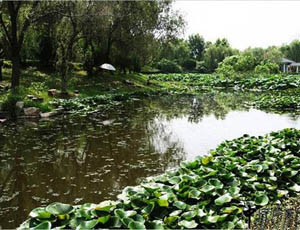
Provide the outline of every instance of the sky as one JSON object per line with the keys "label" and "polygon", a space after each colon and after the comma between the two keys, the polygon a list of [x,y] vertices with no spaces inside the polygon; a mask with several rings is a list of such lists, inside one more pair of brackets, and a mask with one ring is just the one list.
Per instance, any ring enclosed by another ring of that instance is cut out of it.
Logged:
{"label": "sky", "polygon": [[271,45],[278,45],[287,44],[295,39],[300,39],[300,1],[241,1],[211,1],[197,0],[199,1],[177,0],[174,4],[174,8],[182,12],[187,22],[187,27],[184,37],[187,39],[188,35],[198,33],[203,36],[206,41],[214,41],[218,38],[224,37],[228,39],[232,47],[243,50],[249,47],[261,47],[265,48]]}

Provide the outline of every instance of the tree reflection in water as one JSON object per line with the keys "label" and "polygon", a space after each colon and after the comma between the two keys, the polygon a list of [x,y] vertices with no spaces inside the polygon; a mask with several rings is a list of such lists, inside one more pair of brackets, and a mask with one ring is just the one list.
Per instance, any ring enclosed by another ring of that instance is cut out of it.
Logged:
{"label": "tree reflection in water", "polygon": [[170,127],[169,123],[177,119],[197,124],[209,116],[213,116],[217,119],[225,119],[227,114],[232,110],[245,110],[243,101],[249,96],[232,93],[219,93],[211,92],[198,96],[166,96],[159,98],[128,102],[117,108],[107,111],[103,111],[93,115],[74,118],[62,116],[50,121],[45,121],[9,123],[0,127],[0,228],[14,228],[27,218],[29,211],[36,207],[55,201],[74,204],[86,202],[99,202],[105,199],[113,199],[125,186],[137,184],[143,178],[163,173],[166,169],[175,167],[183,160],[187,159],[187,155],[184,140],[176,135]]}

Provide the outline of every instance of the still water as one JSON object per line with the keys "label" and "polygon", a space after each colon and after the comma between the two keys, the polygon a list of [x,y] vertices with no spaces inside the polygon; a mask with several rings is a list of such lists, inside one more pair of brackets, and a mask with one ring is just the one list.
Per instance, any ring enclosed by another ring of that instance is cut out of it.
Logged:
{"label": "still water", "polygon": [[46,205],[55,201],[76,204],[91,202],[97,203],[106,199],[115,199],[116,195],[126,186],[135,185],[145,177],[163,173],[166,169],[176,167],[182,160],[192,160],[195,156],[205,154],[226,139],[232,139],[247,133],[251,135],[259,135],[289,127],[300,128],[300,117],[290,114],[279,115],[252,109],[244,109],[239,99],[234,95],[229,98],[217,97],[208,95],[197,98],[187,96],[137,100],[117,106],[113,109],[102,111],[93,115],[74,118],[62,116],[50,121],[21,121],[0,126],[0,228],[14,228],[27,218],[28,213],[35,207]]}

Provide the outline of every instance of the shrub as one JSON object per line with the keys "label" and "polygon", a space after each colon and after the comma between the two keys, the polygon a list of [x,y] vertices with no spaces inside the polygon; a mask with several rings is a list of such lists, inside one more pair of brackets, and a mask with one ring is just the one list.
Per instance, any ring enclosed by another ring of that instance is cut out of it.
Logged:
{"label": "shrub", "polygon": [[268,62],[266,63],[261,63],[260,65],[256,66],[254,72],[257,74],[275,74],[280,72],[279,66],[277,64]]}
{"label": "shrub", "polygon": [[9,113],[12,118],[16,118],[16,104],[17,102],[22,100],[22,96],[17,94],[9,94],[5,101],[3,103],[1,107],[3,111],[5,111],[9,112]]}
{"label": "shrub", "polygon": [[175,62],[170,60],[164,59],[161,60],[161,61],[157,63],[157,67],[161,72],[168,73],[178,73],[182,72],[182,70],[181,66],[180,66]]}
{"label": "shrub", "polygon": [[183,65],[184,69],[188,70],[190,71],[195,69],[197,64],[196,60],[192,59],[187,59],[189,60],[184,61]]}

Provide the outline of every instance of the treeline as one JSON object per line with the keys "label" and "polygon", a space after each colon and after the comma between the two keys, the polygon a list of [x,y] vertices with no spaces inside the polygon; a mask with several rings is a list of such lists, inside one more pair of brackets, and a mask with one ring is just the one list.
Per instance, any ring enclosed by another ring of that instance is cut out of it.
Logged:
{"label": "treeline", "polygon": [[179,13],[172,10],[172,1],[79,1],[0,1],[0,47],[2,58],[12,60],[12,89],[19,87],[21,65],[30,62],[34,62],[39,65],[59,72],[61,79],[61,87],[63,93],[67,91],[67,83],[72,67],[72,62],[81,62],[88,75],[92,74],[102,62],[110,62],[123,71],[140,71],[141,67],[153,63],[157,56],[163,44],[179,35],[183,31],[185,23],[182,17]]}
{"label": "treeline", "polygon": [[181,72],[186,71],[190,72],[211,73],[216,72],[228,75],[239,73],[251,72],[253,71],[257,73],[278,73],[281,59],[284,57],[300,63],[300,40],[295,40],[289,44],[278,47],[274,46],[271,46],[267,48],[248,48],[243,51],[240,51],[231,47],[227,39],[218,39],[213,43],[209,41],[205,41],[203,37],[198,34],[190,35],[187,40],[181,39],[176,39],[172,41],[168,41],[164,46],[159,55],[156,63],[154,63],[154,67],[155,67],[163,72]]}

